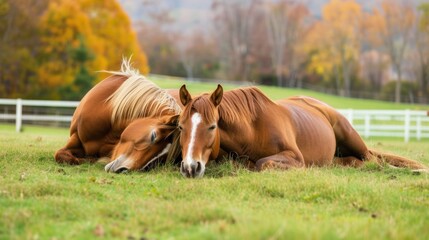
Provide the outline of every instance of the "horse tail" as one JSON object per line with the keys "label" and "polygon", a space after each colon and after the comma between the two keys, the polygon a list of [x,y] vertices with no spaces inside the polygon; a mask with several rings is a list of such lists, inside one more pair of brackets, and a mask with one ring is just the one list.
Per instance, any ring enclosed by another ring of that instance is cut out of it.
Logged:
{"label": "horse tail", "polygon": [[420,172],[425,172],[429,173],[429,168],[417,161],[413,160],[403,157],[391,154],[383,153],[378,152],[373,150],[369,150],[370,154],[374,157],[375,157],[376,162],[380,164],[385,163],[393,167],[402,168],[407,168],[413,170],[411,171]]}

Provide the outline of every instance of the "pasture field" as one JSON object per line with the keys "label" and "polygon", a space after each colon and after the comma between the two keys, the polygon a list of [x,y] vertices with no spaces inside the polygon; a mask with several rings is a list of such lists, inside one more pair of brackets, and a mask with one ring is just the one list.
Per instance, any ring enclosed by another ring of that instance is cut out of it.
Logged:
{"label": "pasture field", "polygon": [[[109,174],[105,172],[101,163],[74,166],[58,165],[53,158],[54,151],[63,146],[68,136],[67,129],[61,129],[25,126],[23,133],[15,134],[13,125],[0,125],[0,239],[238,239],[429,239],[429,174],[413,174],[410,170],[383,168],[369,163],[360,169],[336,167],[314,168],[285,171],[252,172],[230,161],[209,165],[205,177],[201,179],[186,179],[181,176],[176,165],[169,164],[156,168],[149,172],[137,172],[126,174]],[[403,155],[429,164],[429,152],[426,142],[412,142],[407,144],[386,140],[369,140],[367,145],[377,149]]]}
{"label": "pasture field", "polygon": [[[390,102],[373,100],[363,99],[357,99],[341,97],[303,89],[281,88],[270,86],[262,86],[262,85],[257,87],[259,88],[272,99],[275,100],[295,96],[310,96],[325,102],[337,109],[346,109],[350,108],[355,109],[392,109],[429,110],[429,105],[405,104],[397,104]],[[165,77],[151,76],[148,78],[162,88],[179,89],[184,84],[186,84],[187,88],[191,94],[198,94],[204,92],[210,93],[216,89],[217,83],[211,83],[189,82],[182,78],[171,78]],[[222,84],[225,90],[237,88],[237,85],[227,84]]]}
{"label": "pasture field", "polygon": [[[278,171],[251,172],[238,163],[227,160],[221,163],[210,163],[203,179],[186,179],[181,176],[177,166],[170,164],[158,167],[149,172],[136,172],[125,174],[109,174],[104,171],[104,164],[100,163],[71,166],[56,164],[53,158],[54,152],[65,144],[68,137],[68,129],[24,126],[24,132],[16,135],[13,125],[0,124],[0,239],[317,239],[429,239],[429,174],[417,174],[405,169],[393,169],[368,163],[361,169],[335,167],[315,168]],[[309,95],[323,100],[337,108],[376,109],[428,109],[423,106],[396,104],[366,100],[356,100],[336,97],[309,91],[261,87],[264,92],[274,99],[297,95]],[[428,141],[406,143],[384,139],[366,140],[371,148],[402,155],[429,164]],[[187,86],[193,94],[215,89],[216,84],[192,83]],[[165,88],[177,88],[183,85],[181,81],[153,78],[157,84]],[[232,89],[233,85],[224,85],[225,89]]]}

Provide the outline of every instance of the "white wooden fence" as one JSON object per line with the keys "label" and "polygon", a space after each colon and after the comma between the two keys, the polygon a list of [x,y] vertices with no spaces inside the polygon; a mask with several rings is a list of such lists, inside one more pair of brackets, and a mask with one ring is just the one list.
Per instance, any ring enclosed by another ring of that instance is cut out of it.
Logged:
{"label": "white wooden fence", "polygon": [[[406,143],[411,139],[421,140],[424,139],[429,139],[429,119],[427,111],[401,110],[366,110],[338,109],[352,124],[362,137],[366,138],[373,137],[387,137],[402,138]],[[40,121],[63,122],[71,122],[72,115],[50,114],[23,114],[23,106],[69,108],[75,109],[79,102],[75,101],[56,101],[34,100],[10,99],[0,99],[0,105],[5,105],[15,109],[14,111],[3,113],[0,112],[0,121],[11,120],[15,120],[16,128],[17,133],[21,131],[23,121]]]}
{"label": "white wooden fence", "polygon": [[37,100],[10,99],[0,99],[0,105],[10,105],[15,106],[15,113],[0,113],[0,120],[15,120],[16,132],[20,132],[22,127],[22,121],[42,121],[65,122],[71,122],[72,116],[70,115],[50,115],[28,114],[23,114],[23,106],[53,107],[68,108],[76,108],[79,103],[78,101],[59,101]]}

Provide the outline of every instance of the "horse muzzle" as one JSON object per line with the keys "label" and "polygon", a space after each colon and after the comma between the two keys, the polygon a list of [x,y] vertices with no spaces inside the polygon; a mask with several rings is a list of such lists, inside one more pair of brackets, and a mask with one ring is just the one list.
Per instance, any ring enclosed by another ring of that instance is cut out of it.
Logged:
{"label": "horse muzzle", "polygon": [[188,178],[199,178],[203,176],[204,174],[205,168],[205,164],[201,161],[197,161],[191,160],[193,161],[182,161],[181,164],[180,171],[182,175]]}
{"label": "horse muzzle", "polygon": [[131,169],[124,165],[126,165],[127,157],[123,155],[120,156],[120,157],[106,165],[105,167],[105,171],[107,172],[120,173],[125,173],[129,171]]}

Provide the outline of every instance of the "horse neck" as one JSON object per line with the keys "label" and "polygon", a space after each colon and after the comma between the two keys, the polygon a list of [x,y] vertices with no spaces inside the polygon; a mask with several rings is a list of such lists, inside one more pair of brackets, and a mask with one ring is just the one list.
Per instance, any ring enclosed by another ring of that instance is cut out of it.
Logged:
{"label": "horse neck", "polygon": [[220,151],[220,133],[219,128],[216,132],[215,139],[212,147],[212,151],[210,157],[210,159],[217,159]]}
{"label": "horse neck", "polygon": [[245,119],[243,122],[238,119],[233,121],[225,122],[221,115],[218,122],[219,140],[219,147],[224,150],[228,152],[230,151],[238,153],[239,155],[244,154],[242,146],[244,145],[248,145],[251,140],[255,134],[255,129],[254,131],[253,125],[254,121],[250,119]]}

